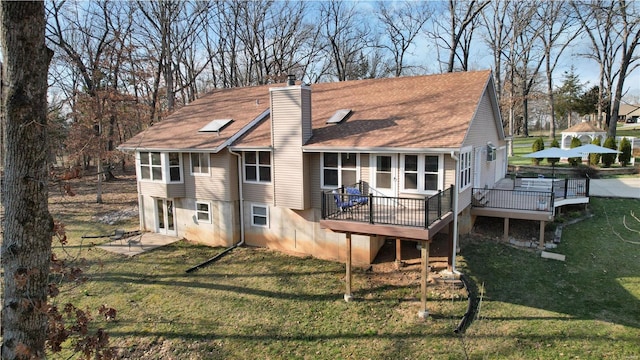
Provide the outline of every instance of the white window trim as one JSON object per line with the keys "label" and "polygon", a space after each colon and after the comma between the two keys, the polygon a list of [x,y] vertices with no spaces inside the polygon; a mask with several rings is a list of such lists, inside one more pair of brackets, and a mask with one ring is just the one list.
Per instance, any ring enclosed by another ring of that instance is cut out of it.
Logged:
{"label": "white window trim", "polygon": [[[324,157],[325,153],[321,153],[320,162],[320,181],[321,189],[334,189],[337,187],[332,185],[328,186],[325,185],[324,176],[324,169],[325,171],[324,162]],[[338,187],[342,185],[353,185],[351,184],[343,184],[342,179],[342,166],[341,164],[342,160],[341,155],[347,152],[334,152],[338,154],[338,165],[337,169],[338,175]],[[361,181],[360,172],[360,153],[355,153],[356,157],[356,165],[355,169],[356,173],[356,181]],[[328,153],[334,153],[333,151]],[[334,169],[333,167],[328,169]]]}
{"label": "white window trim", "polygon": [[[196,221],[199,223],[204,223],[211,224],[212,222],[211,203],[207,201],[196,201],[195,204],[195,209]],[[198,210],[198,205],[199,205],[202,204],[207,205],[207,209],[208,209],[206,213],[208,217],[208,220],[203,220],[199,219],[198,214],[200,213],[204,213],[206,212]]]}
{"label": "white window trim", "polygon": [[[136,161],[137,177],[139,181],[143,182],[164,183],[166,178],[166,175],[163,170],[163,164],[165,163],[163,157],[163,153],[156,151],[139,151],[136,156]],[[142,167],[143,167],[141,159],[143,153],[147,154],[147,157],[149,157],[149,164],[144,166],[149,168],[149,171],[151,178],[146,179],[142,177]],[[161,161],[160,165],[151,165],[151,154],[159,152]],[[153,167],[158,168],[158,166],[161,170],[161,175],[162,179],[153,179]]]}
{"label": "white window trim", "polygon": [[[466,147],[461,150],[459,157],[459,169],[458,178],[459,184],[456,184],[460,192],[472,186],[474,180],[473,167],[473,147]],[[467,175],[467,179],[465,181],[465,174]]]}
{"label": "white window trim", "polygon": [[[252,226],[257,227],[269,228],[270,221],[269,212],[269,206],[262,204],[252,204],[250,205],[251,213],[251,224]],[[259,224],[255,223],[254,218],[254,216],[257,216],[266,218],[266,224]],[[265,215],[259,214],[255,214],[254,210],[256,207],[263,208],[265,209],[266,213]]]}
{"label": "white window trim", "polygon": [[182,153],[177,153],[179,162],[178,163],[177,167],[179,168],[180,180],[178,181],[172,181],[170,178],[170,169],[171,167],[169,159],[169,153],[163,153],[163,161],[166,166],[163,166],[163,170],[166,174],[166,182],[168,183],[175,184],[184,183],[183,160],[183,158]]}
{"label": "white window trim", "polygon": [[[177,184],[184,183],[184,175],[182,163],[182,154],[178,153],[180,177],[180,181],[171,181],[170,176],[169,153],[165,152],[153,151],[141,151],[136,154],[136,167],[137,177],[138,181],[145,182],[155,183],[170,184]],[[142,178],[142,165],[141,161],[142,153],[150,154],[153,153],[160,153],[161,165],[144,165],[149,167],[151,174],[154,167],[161,169],[161,175],[162,179],[146,179]]]}
{"label": "white window trim", "polygon": [[[431,195],[443,190],[444,174],[444,159],[443,154],[431,153],[408,153],[406,154],[401,154],[400,177],[400,191],[404,193],[420,194]],[[425,163],[424,158],[426,156],[438,156],[437,186],[437,190],[420,190],[424,188]],[[417,156],[418,160],[417,181],[417,185],[418,189],[405,189],[405,158],[407,155],[412,156]]]}
{"label": "white window trim", "polygon": [[[189,153],[189,170],[191,175],[194,176],[210,176],[211,171],[210,160],[210,154],[208,153]],[[207,171],[206,173],[202,172],[194,172],[193,169],[193,165],[192,154],[204,155],[205,160],[206,158],[207,164]]]}
{"label": "white window trim", "polygon": [[[242,157],[242,162],[243,180],[245,183],[260,184],[269,184],[273,182],[271,180],[267,181],[255,180],[257,181],[251,180],[247,180],[246,175],[246,166],[256,166],[256,175],[259,179],[259,167],[267,165],[259,165],[259,152],[265,152],[269,153],[270,159],[270,164],[268,165],[270,169],[270,178],[273,179],[273,159],[271,151],[244,151]],[[246,164],[246,157],[245,159],[246,153],[255,153],[257,164]]]}

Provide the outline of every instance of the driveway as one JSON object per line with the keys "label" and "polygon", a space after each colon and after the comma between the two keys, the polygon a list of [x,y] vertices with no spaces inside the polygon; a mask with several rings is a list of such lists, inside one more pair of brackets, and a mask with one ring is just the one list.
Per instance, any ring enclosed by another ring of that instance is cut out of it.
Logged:
{"label": "driveway", "polygon": [[632,198],[636,198],[640,199],[640,177],[629,177],[627,178],[603,179],[591,179],[590,184],[589,195],[599,197],[609,197]]}

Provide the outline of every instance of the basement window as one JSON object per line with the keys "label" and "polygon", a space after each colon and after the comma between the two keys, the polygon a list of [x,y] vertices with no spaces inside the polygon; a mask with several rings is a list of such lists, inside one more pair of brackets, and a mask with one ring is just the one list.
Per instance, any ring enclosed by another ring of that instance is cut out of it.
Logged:
{"label": "basement window", "polygon": [[252,226],[261,227],[269,227],[269,214],[268,207],[263,205],[257,205],[253,204],[255,205],[251,205],[251,222]]}

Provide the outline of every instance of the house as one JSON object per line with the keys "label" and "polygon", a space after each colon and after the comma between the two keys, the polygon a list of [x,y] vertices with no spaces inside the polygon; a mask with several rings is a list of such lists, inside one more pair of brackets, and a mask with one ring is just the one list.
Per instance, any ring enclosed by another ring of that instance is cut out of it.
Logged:
{"label": "house", "polygon": [[637,123],[640,116],[640,105],[636,104],[621,104],[619,108],[619,112],[617,121],[620,122],[633,123]]}
{"label": "house", "polygon": [[[120,145],[120,150],[135,152],[141,230],[171,235],[214,246],[231,246],[241,241],[249,245],[272,248],[288,253],[314,256],[319,258],[365,264],[371,263],[387,238],[428,243],[436,233],[446,234],[451,248],[455,250],[458,234],[469,231],[472,224],[472,189],[489,189],[505,176],[507,165],[506,146],[491,71],[476,71],[422,76],[362,80],[306,85],[291,80],[286,84],[216,90],[182,108]],[[364,205],[339,207],[338,202],[349,197],[342,187],[358,189]],[[450,250],[450,268],[455,269],[454,256]],[[399,221],[401,212],[408,220]]]}

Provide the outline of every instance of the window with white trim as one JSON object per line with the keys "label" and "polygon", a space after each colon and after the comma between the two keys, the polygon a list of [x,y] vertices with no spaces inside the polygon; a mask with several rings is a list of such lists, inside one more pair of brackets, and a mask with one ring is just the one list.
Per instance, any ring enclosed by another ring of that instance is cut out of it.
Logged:
{"label": "window with white trim", "polygon": [[358,182],[358,173],[359,155],[355,153],[323,153],[321,157],[321,166],[322,188],[335,188],[341,185],[352,185]]}
{"label": "window with white trim", "polygon": [[182,182],[182,174],[181,157],[181,153],[169,153],[168,156],[169,180],[169,182]]}
{"label": "window with white trim", "polygon": [[459,188],[461,191],[472,185],[472,153],[471,149],[467,150],[469,151],[461,152],[459,158],[459,183],[460,181]]}
{"label": "window with white trim", "polygon": [[401,179],[402,190],[407,192],[426,193],[433,193],[439,190],[442,178],[442,155],[428,155],[406,154],[402,156],[402,175]]}
{"label": "window with white trim", "polygon": [[159,181],[163,181],[162,172],[162,167],[161,152],[140,152],[140,179],[146,180]]}
{"label": "window with white trim", "polygon": [[194,175],[209,175],[209,153],[190,153],[191,165],[191,173]]}
{"label": "window with white trim", "polygon": [[243,153],[244,163],[244,178],[245,182],[267,183],[271,183],[271,153],[268,151],[247,151]]}
{"label": "window with white trim", "polygon": [[196,202],[196,217],[199,223],[211,223],[211,208],[209,202],[197,201]]}
{"label": "window with white trim", "polygon": [[265,227],[269,227],[269,211],[267,206],[261,205],[257,205],[253,204],[255,205],[251,205],[251,222],[252,226]]}

